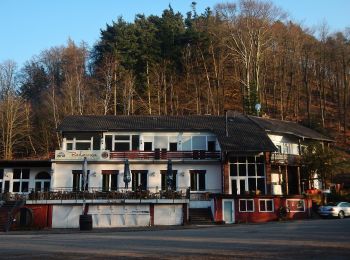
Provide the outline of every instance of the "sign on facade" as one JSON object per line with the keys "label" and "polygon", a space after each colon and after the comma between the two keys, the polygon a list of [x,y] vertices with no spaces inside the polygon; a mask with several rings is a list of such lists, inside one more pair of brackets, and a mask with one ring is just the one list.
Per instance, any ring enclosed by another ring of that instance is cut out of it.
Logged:
{"label": "sign on facade", "polygon": [[85,156],[88,160],[105,160],[110,158],[110,156],[109,151],[103,150],[83,150],[75,151],[77,150],[68,151],[60,150],[56,150],[55,153],[55,159],[58,160],[76,160],[83,161]]}

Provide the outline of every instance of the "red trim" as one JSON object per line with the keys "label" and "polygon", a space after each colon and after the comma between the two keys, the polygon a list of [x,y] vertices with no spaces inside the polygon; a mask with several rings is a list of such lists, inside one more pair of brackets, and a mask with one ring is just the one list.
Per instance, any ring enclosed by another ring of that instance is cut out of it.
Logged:
{"label": "red trim", "polygon": [[150,204],[150,225],[153,226],[154,226],[154,204]]}
{"label": "red trim", "polygon": [[101,174],[118,174],[119,172],[119,170],[103,170],[102,169]]}

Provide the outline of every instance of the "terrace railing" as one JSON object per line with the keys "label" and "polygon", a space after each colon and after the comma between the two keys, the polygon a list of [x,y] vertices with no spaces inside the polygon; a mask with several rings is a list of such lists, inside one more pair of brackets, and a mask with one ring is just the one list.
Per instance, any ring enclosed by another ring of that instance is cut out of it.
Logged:
{"label": "terrace railing", "polygon": [[91,188],[87,191],[72,191],[71,189],[63,188],[59,188],[54,190],[46,191],[33,191],[27,194],[23,194],[15,196],[12,195],[12,199],[16,200],[17,197],[22,199],[33,200],[124,200],[128,199],[132,200],[134,199],[138,200],[153,199],[173,199],[189,199],[189,194],[188,189],[168,190],[160,190],[156,189],[148,190],[143,190],[139,189],[133,190],[131,188],[127,189],[120,188],[120,189],[113,191],[105,191],[100,188]]}
{"label": "terrace railing", "polygon": [[220,160],[221,156],[219,151],[206,151],[202,150],[186,151],[174,151],[158,150],[153,151],[136,151],[114,152],[110,152],[110,159],[119,159],[152,160],[166,160],[170,159],[174,160],[178,159],[193,160]]}
{"label": "terrace railing", "polygon": [[298,155],[290,154],[272,153],[271,157],[271,161],[272,163],[283,164],[298,164],[300,156]]}

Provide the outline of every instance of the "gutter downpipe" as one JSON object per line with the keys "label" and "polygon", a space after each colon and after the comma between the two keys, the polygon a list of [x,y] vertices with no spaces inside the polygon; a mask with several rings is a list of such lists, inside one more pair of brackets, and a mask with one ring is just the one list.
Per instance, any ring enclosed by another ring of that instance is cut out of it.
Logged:
{"label": "gutter downpipe", "polygon": [[226,109],[225,111],[225,132],[227,138],[228,136],[228,113]]}

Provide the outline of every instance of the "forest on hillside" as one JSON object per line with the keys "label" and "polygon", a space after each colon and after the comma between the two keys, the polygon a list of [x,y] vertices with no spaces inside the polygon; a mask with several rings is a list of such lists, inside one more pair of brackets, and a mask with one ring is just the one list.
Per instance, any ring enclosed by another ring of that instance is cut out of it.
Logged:
{"label": "forest on hillside", "polygon": [[160,16],[138,14],[132,22],[127,22],[121,17],[101,29],[99,41],[92,47],[68,39],[67,44],[46,49],[19,68],[13,61],[0,61],[0,159],[44,157],[58,148],[60,136],[55,130],[66,115],[179,115],[202,114],[223,115],[225,110],[233,110],[248,114],[255,114],[255,104],[261,104],[261,114],[273,118],[295,121],[320,131],[334,138],[340,148],[349,149],[350,83],[350,27],[341,32],[330,32],[325,22],[314,31],[290,20],[286,13],[269,2],[257,0],[242,0],[218,5],[199,14],[194,3],[184,15],[173,10],[170,5]]}

